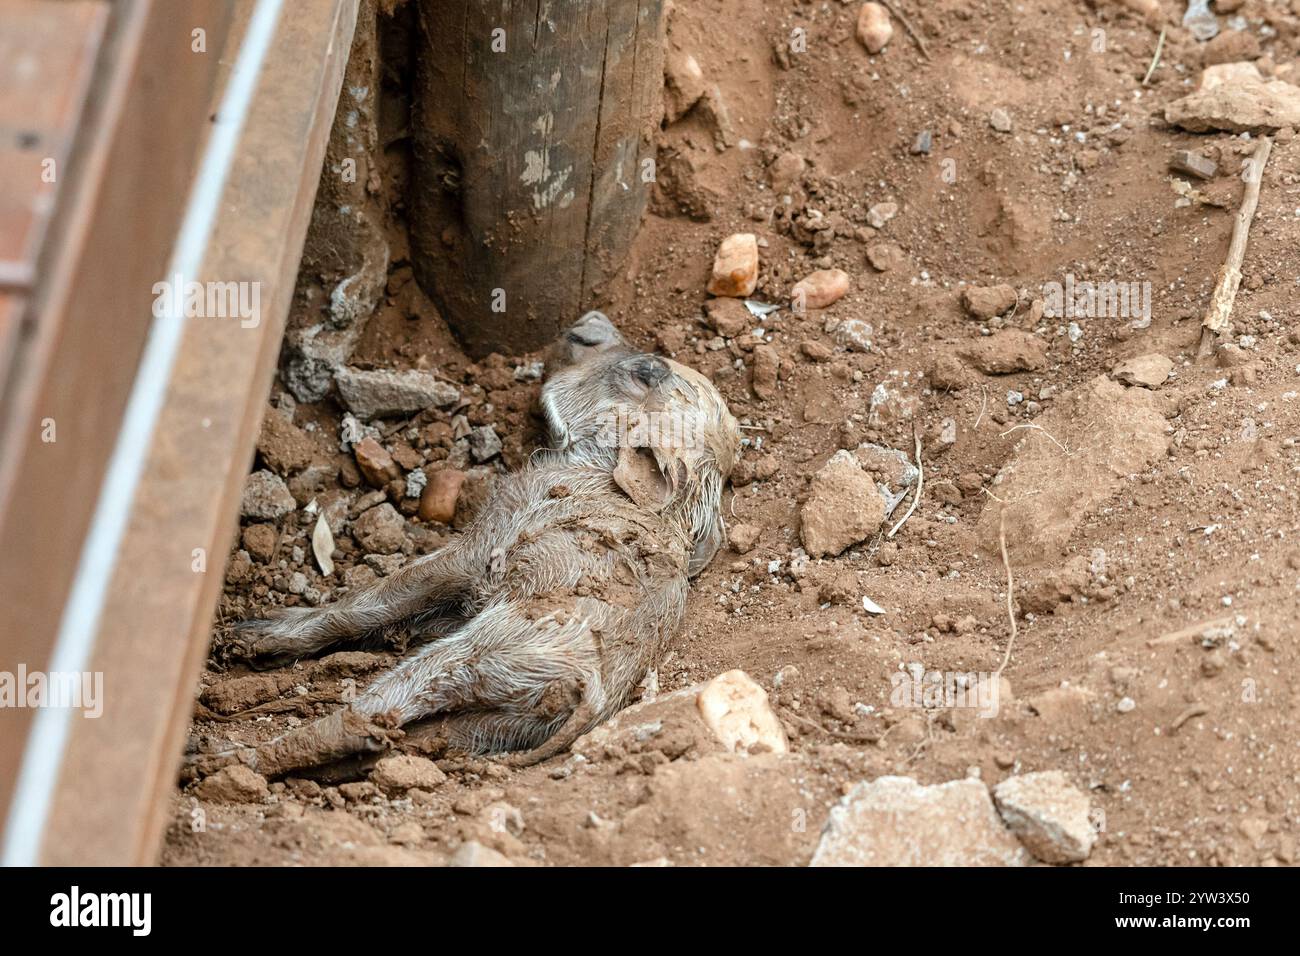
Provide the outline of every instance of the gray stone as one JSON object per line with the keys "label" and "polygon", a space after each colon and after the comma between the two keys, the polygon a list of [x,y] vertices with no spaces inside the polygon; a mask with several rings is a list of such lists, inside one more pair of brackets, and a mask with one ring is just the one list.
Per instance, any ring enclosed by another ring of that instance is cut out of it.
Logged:
{"label": "gray stone", "polygon": [[365,370],[344,366],[335,371],[335,379],[343,404],[360,419],[411,414],[432,407],[446,408],[459,400],[460,392],[455,386],[429,373],[416,370],[397,371],[389,370]]}
{"label": "gray stone", "polygon": [[502,450],[502,443],[493,426],[489,425],[473,428],[470,432],[468,437],[470,454],[476,462],[484,462],[498,455]]}
{"label": "gray stone", "polygon": [[810,866],[1023,866],[1029,858],[1015,837],[1002,825],[983,782],[969,778],[933,786],[921,786],[912,778],[888,776],[857,784],[831,812]]}
{"label": "gray stone", "polygon": [[1090,819],[1090,802],[1086,794],[1074,787],[1060,770],[1024,774],[1008,778],[995,787],[993,793],[998,810],[1006,824],[1032,854],[1041,861],[1051,863],[1080,862],[1088,857],[1097,838]]}
{"label": "gray stone", "polygon": [[253,473],[245,483],[241,505],[241,516],[257,520],[276,520],[295,510],[297,506],[295,500],[283,480],[272,472],[264,469]]}
{"label": "gray stone", "polygon": [[384,503],[370,509],[359,516],[352,524],[352,535],[365,552],[386,555],[400,551],[405,541],[405,520],[390,504]]}

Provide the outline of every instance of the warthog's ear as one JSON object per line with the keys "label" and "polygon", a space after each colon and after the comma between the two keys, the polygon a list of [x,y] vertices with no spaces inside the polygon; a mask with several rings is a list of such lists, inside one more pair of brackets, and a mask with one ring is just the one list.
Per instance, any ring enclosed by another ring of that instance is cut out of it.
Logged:
{"label": "warthog's ear", "polygon": [[675,476],[665,470],[665,465],[672,468],[671,460],[661,462],[660,457],[647,447],[635,447],[624,440],[619,447],[618,460],[612,476],[617,485],[640,507],[656,513],[662,510],[671,500],[677,484]]}

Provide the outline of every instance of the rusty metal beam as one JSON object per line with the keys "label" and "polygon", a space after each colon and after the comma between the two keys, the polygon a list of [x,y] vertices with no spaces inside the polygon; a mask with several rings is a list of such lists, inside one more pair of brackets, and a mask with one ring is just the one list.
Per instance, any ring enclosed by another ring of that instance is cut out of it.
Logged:
{"label": "rusty metal beam", "polygon": [[199,275],[207,281],[259,283],[261,311],[255,326],[236,317],[187,321],[112,578],[89,669],[104,673],[105,712],[97,720],[73,719],[63,770],[45,832],[40,861],[53,864],[152,864],[161,839],[227,555],[236,532],[240,498],[270,386],[357,15],[357,0],[296,0],[284,8],[259,80]]}

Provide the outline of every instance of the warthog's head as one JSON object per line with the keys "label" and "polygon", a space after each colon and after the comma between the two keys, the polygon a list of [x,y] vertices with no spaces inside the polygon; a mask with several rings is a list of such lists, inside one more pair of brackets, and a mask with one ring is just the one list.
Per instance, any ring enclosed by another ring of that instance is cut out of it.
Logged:
{"label": "warthog's head", "polygon": [[688,572],[693,576],[707,565],[724,541],[721,491],[735,464],[740,449],[740,430],[722,397],[709,379],[682,364],[633,349],[603,313],[590,312],[562,335],[549,352],[541,405],[554,447],[576,462],[611,468],[615,482],[638,506],[682,520],[688,527],[694,545]]}

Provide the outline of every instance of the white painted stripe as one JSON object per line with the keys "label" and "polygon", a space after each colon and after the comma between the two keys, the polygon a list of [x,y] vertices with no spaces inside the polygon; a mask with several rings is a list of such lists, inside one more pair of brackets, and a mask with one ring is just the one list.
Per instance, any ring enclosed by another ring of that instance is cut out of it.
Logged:
{"label": "white painted stripe", "polygon": [[[89,668],[107,592],[136,491],[151,444],[185,326],[183,286],[170,297],[169,310],[153,322],[125,411],[122,427],[112,453],[60,626],[50,666],[51,673],[83,673]],[[223,192],[267,52],[275,33],[283,0],[258,0],[237,58],[233,66],[191,192],[165,281],[197,281]],[[14,791],[0,863],[8,867],[38,864],[43,836],[61,770],[74,708],[38,708]]]}

